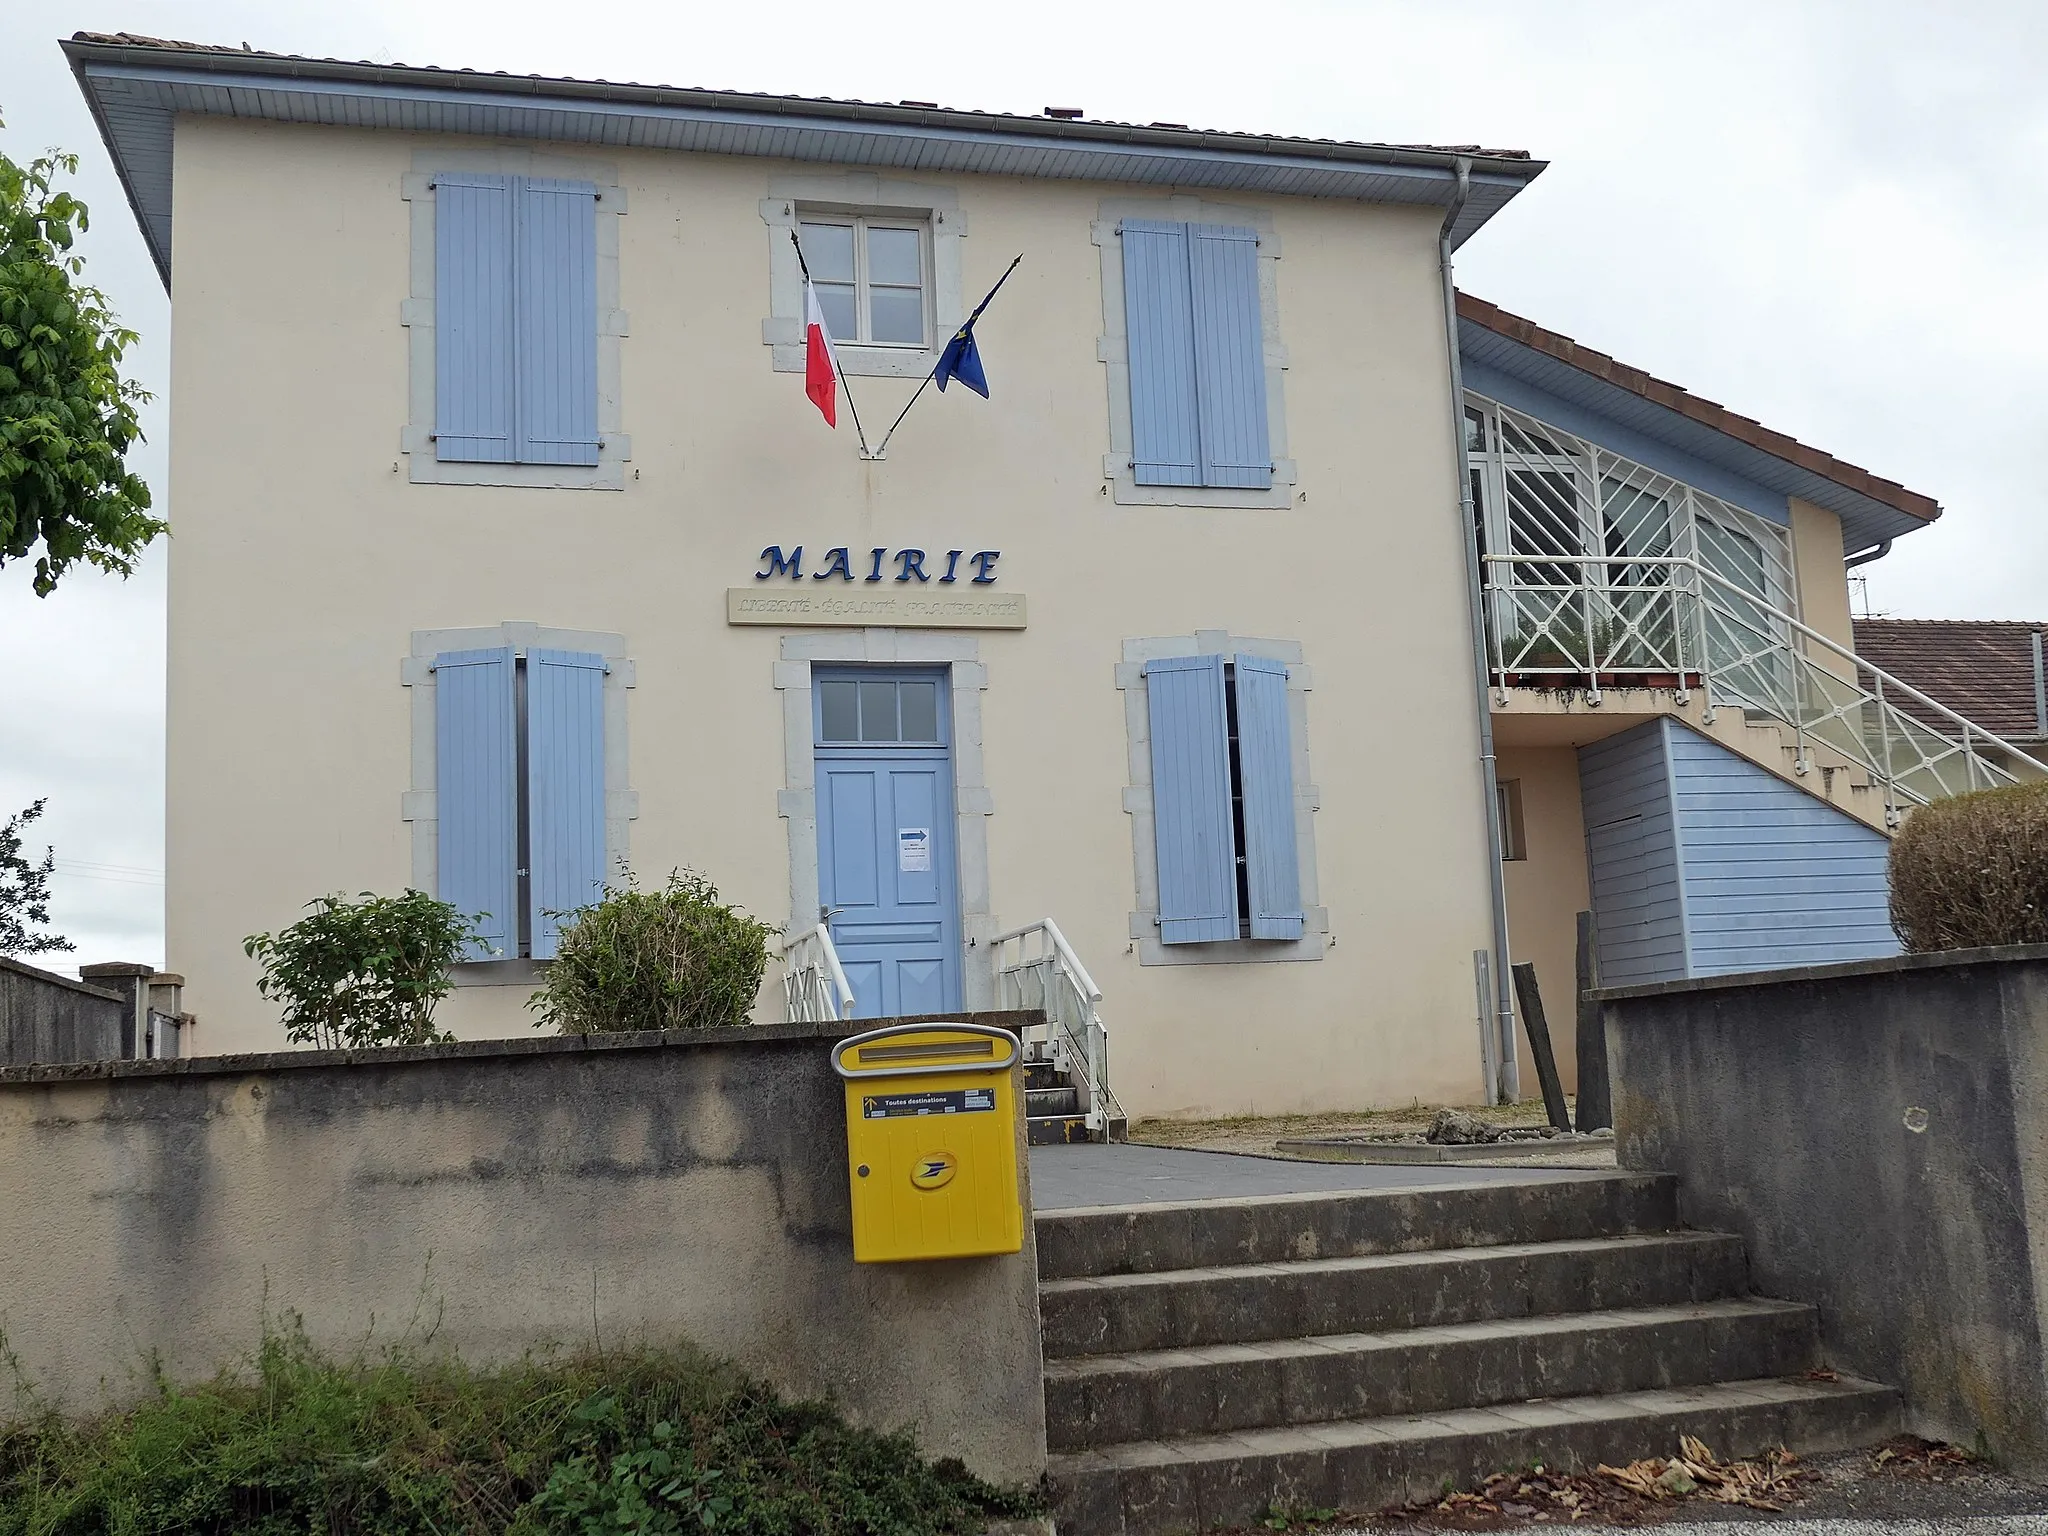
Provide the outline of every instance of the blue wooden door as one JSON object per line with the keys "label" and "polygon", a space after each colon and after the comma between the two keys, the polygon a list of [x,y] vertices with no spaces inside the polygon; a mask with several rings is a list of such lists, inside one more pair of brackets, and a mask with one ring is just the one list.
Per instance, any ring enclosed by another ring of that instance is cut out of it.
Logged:
{"label": "blue wooden door", "polygon": [[834,672],[815,669],[813,684],[821,905],[854,994],[857,1018],[949,1011],[961,1006],[959,926],[955,858],[952,768],[944,673],[862,669]]}

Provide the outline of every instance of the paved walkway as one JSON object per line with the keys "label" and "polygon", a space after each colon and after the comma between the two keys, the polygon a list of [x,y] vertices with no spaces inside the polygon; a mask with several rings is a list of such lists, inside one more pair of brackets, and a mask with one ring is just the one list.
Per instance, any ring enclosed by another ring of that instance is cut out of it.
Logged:
{"label": "paved walkway", "polygon": [[1597,1178],[1602,1173],[1571,1170],[1430,1165],[1398,1166],[1303,1162],[1239,1154],[1138,1145],[1085,1145],[1035,1147],[1029,1152],[1033,1203],[1036,1210],[1404,1187],[1440,1187],[1490,1183]]}

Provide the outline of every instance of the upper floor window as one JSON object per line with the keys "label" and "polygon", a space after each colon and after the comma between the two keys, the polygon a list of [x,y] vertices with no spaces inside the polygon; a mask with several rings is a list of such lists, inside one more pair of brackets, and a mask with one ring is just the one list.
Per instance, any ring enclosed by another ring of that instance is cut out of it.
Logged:
{"label": "upper floor window", "polygon": [[444,461],[596,466],[599,458],[595,206],[598,190],[592,182],[487,173],[443,172],[436,177],[435,458]]}
{"label": "upper floor window", "polygon": [[921,222],[856,215],[816,215],[802,218],[799,238],[833,340],[855,344],[925,348],[930,332],[927,226]]}

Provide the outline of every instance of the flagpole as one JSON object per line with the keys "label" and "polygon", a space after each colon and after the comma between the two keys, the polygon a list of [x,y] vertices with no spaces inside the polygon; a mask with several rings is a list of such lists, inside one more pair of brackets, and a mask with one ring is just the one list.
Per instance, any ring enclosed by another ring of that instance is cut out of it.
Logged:
{"label": "flagpole", "polygon": [[[939,364],[935,364],[934,369],[927,374],[916,391],[884,435],[873,456],[881,457],[894,432],[930,383],[936,378]],[[1020,252],[960,328],[961,333],[969,330],[1022,260]]]}
{"label": "flagpole", "polygon": [[[868,450],[858,411],[835,346],[829,350],[852,417],[855,423],[861,454],[864,458],[879,457],[878,452],[872,455]],[[802,278],[807,288],[812,284],[796,230],[792,228],[790,237],[798,258]]]}

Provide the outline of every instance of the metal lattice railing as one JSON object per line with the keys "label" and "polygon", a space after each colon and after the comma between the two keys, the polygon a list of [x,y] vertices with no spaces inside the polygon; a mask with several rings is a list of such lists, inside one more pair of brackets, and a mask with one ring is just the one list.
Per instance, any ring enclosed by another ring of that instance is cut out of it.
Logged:
{"label": "metal lattice railing", "polygon": [[1048,1060],[1075,1083],[1089,1131],[1106,1135],[1111,1121],[1123,1119],[1123,1112],[1109,1086],[1107,1032],[1099,1012],[1101,993],[1055,923],[1049,919],[999,935],[990,946],[999,1009],[1042,1009],[1047,1023],[1026,1033],[1027,1056]]}
{"label": "metal lattice railing", "polygon": [[789,1022],[825,1022],[852,1017],[855,999],[825,923],[784,938],[782,988]]}

